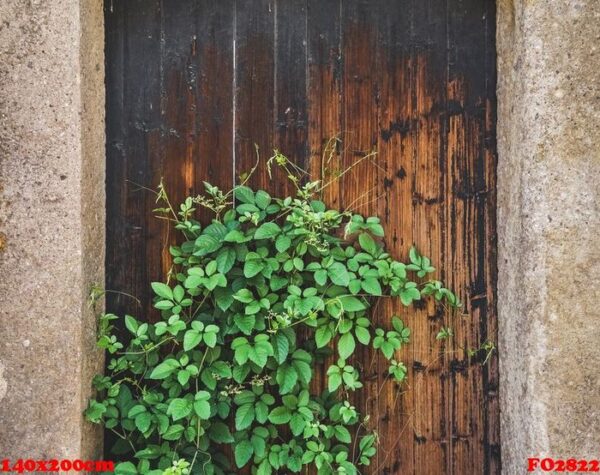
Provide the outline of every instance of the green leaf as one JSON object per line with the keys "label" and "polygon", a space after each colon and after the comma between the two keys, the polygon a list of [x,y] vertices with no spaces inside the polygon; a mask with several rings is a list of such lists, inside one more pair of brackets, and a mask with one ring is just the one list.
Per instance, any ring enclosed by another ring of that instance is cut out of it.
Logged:
{"label": "green leaf", "polygon": [[269,421],[277,425],[285,424],[289,422],[291,418],[290,410],[287,407],[282,406],[274,408],[270,413],[269,416]]}
{"label": "green leaf", "polygon": [[184,286],[188,289],[193,289],[199,287],[205,280],[205,278],[201,276],[197,275],[190,275],[185,279],[184,284]]}
{"label": "green leaf", "polygon": [[136,335],[139,326],[137,321],[132,317],[129,315],[125,315],[125,325],[128,330],[133,334]]}
{"label": "green leaf", "polygon": [[320,300],[318,297],[308,297],[308,298],[296,300],[295,304],[295,308],[302,316],[306,316],[313,309],[315,305],[317,305]]}
{"label": "green leaf", "polygon": [[254,198],[255,198],[255,203],[259,208],[263,209],[263,210],[267,208],[271,202],[271,197],[267,192],[263,190],[258,190],[260,191],[257,191]]}
{"label": "green leaf", "polygon": [[174,304],[171,301],[167,300],[163,300],[158,302],[153,306],[156,308],[160,310],[167,310],[171,308],[173,308]]}
{"label": "green leaf", "polygon": [[96,401],[90,401],[89,407],[86,409],[85,414],[86,418],[92,422],[99,423],[101,419],[103,414],[105,413],[107,409],[105,405],[100,403]]}
{"label": "green leaf", "polygon": [[254,452],[254,448],[250,440],[242,440],[236,444],[234,451],[236,464],[239,469],[245,466],[251,458]]}
{"label": "green leaf", "polygon": [[189,330],[185,333],[183,345],[185,351],[188,351],[199,345],[202,340],[202,334],[194,330]]}
{"label": "green leaf", "polygon": [[327,270],[329,277],[334,284],[345,287],[348,286],[350,280],[348,272],[345,266],[341,263],[335,261]]}
{"label": "green leaf", "polygon": [[311,366],[307,363],[303,361],[294,360],[293,365],[296,370],[298,374],[299,379],[306,384],[309,384],[312,377],[312,373]]}
{"label": "green leaf", "polygon": [[147,410],[145,406],[140,404],[138,404],[134,406],[128,411],[127,416],[129,418],[134,418],[138,415],[147,411]]}
{"label": "green leaf", "polygon": [[172,441],[180,439],[184,431],[184,427],[183,426],[179,424],[174,424],[176,425],[171,425],[167,430],[162,436],[163,439],[167,440]]}
{"label": "green leaf", "polygon": [[215,298],[217,305],[221,310],[225,311],[229,309],[232,304],[234,300],[233,290],[229,287],[217,287],[214,291]]}
{"label": "green leaf", "polygon": [[248,403],[241,406],[237,409],[235,419],[235,424],[236,430],[243,430],[247,428],[251,425],[255,418],[254,407],[252,403]]}
{"label": "green leaf", "polygon": [[281,231],[281,228],[276,223],[272,222],[266,222],[261,225],[255,232],[254,239],[258,240],[263,239],[271,239],[278,235]]}
{"label": "green leaf", "polygon": [[179,364],[176,360],[172,359],[167,359],[154,368],[149,378],[152,379],[164,379],[171,375],[175,369],[179,368]]}
{"label": "green leaf", "polygon": [[382,290],[379,282],[377,278],[369,277],[364,279],[361,283],[361,285],[364,291],[372,295],[378,296],[382,295]]}
{"label": "green leaf", "polygon": [[291,392],[297,382],[298,378],[298,374],[295,368],[288,364],[284,364],[278,367],[276,375],[276,380],[279,386],[279,390],[281,394],[286,394]]}
{"label": "green leaf", "polygon": [[354,328],[355,334],[360,343],[364,345],[368,345],[370,341],[370,335],[369,330],[363,327],[357,326]]}
{"label": "green leaf", "polygon": [[319,269],[314,273],[314,277],[315,281],[318,285],[324,286],[327,282],[327,270],[323,269]]}
{"label": "green leaf", "polygon": [[405,328],[404,323],[399,317],[393,315],[392,320],[392,325],[395,330],[399,333],[402,333]]}
{"label": "green leaf", "polygon": [[[159,458],[161,454],[160,447],[155,445],[150,445],[145,448],[136,452],[134,457],[143,460],[153,460]],[[167,419],[168,422],[168,418]]]}
{"label": "green leaf", "polygon": [[163,283],[159,282],[152,282],[151,285],[152,288],[156,294],[164,299],[173,300],[173,294],[171,288],[167,285]]}
{"label": "green leaf", "polygon": [[254,301],[254,297],[251,291],[245,288],[238,290],[234,295],[234,299],[239,301],[243,303],[249,303],[253,301]]}
{"label": "green leaf", "polygon": [[214,222],[209,225],[203,230],[203,234],[211,236],[220,241],[222,241],[226,234],[227,234],[228,230],[225,225],[219,222]]}
{"label": "green leaf", "polygon": [[236,200],[240,201],[242,203],[247,203],[252,204],[255,202],[254,197],[254,192],[249,188],[245,186],[237,186],[234,190],[234,195]]}
{"label": "green leaf", "polygon": [[284,363],[289,353],[289,341],[285,335],[281,333],[276,333],[273,337],[274,343],[273,347],[274,349],[276,361],[280,364]]}
{"label": "green leaf", "polygon": [[174,300],[178,303],[182,301],[183,297],[185,296],[185,292],[184,288],[180,285],[176,285],[173,291]]}
{"label": "green leaf", "polygon": [[271,290],[276,291],[277,291],[284,287],[288,285],[288,280],[287,278],[275,275],[272,275],[270,280],[270,284]]}
{"label": "green leaf", "polygon": [[273,354],[273,350],[269,342],[260,342],[256,343],[254,347],[250,349],[249,355],[249,359],[255,363],[262,368],[266,365],[269,356]]}
{"label": "green leaf", "polygon": [[328,391],[332,393],[336,391],[342,383],[342,379],[340,374],[338,373],[333,373],[335,374],[330,374],[328,377]]}
{"label": "green leaf", "polygon": [[114,473],[117,475],[136,475],[139,473],[138,472],[134,464],[130,462],[121,462],[116,465],[114,469]]}
{"label": "green leaf", "polygon": [[264,403],[260,401],[255,405],[255,415],[257,422],[261,423],[262,424],[267,421],[268,413],[268,406]]}
{"label": "green leaf", "polygon": [[279,235],[276,241],[275,246],[278,252],[284,252],[291,247],[291,240],[288,236],[284,235]]}
{"label": "green leaf", "polygon": [[412,303],[413,300],[420,300],[420,293],[418,289],[414,288],[409,288],[402,290],[400,293],[400,299],[403,305],[408,306]]}
{"label": "green leaf", "polygon": [[210,418],[211,410],[209,402],[206,400],[196,400],[193,404],[193,408],[195,413],[197,414],[199,418],[203,420],[207,420]]}
{"label": "green leaf", "polygon": [[143,412],[145,413],[138,414],[135,418],[135,425],[138,430],[143,433],[147,431],[150,427],[152,418],[151,414],[147,412]]}
{"label": "green leaf", "polygon": [[255,315],[250,315],[236,314],[234,317],[234,321],[236,325],[244,334],[249,335],[251,334],[253,330],[255,325],[256,319]]}
{"label": "green leaf", "polygon": [[[272,473],[272,468],[270,463],[269,460],[265,459],[260,464],[256,473],[256,475],[271,475]],[[288,462],[288,467],[294,472],[299,472],[300,470],[300,465],[297,466],[299,467],[293,468],[290,466],[290,462]]]}
{"label": "green leaf", "polygon": [[203,338],[203,339],[205,343],[209,348],[213,348],[216,346],[217,340],[217,333],[208,331],[204,333]]}
{"label": "green leaf", "polygon": [[343,308],[342,310],[341,300],[337,299],[333,299],[326,303],[326,309],[327,311],[332,317],[337,318],[342,314]]}
{"label": "green leaf", "polygon": [[393,346],[390,342],[384,341],[381,346],[381,350],[384,355],[388,360],[391,359],[394,353],[394,348]]}
{"label": "green leaf", "polygon": [[342,425],[336,425],[335,428],[335,435],[336,437],[340,442],[348,444],[351,443],[351,436],[347,428]]}
{"label": "green leaf", "polygon": [[346,333],[339,339],[337,347],[341,359],[347,359],[354,351],[355,347],[355,343],[354,336],[350,333]]}
{"label": "green leaf", "polygon": [[348,287],[351,293],[355,295],[356,294],[358,294],[361,290],[361,280],[357,279],[352,279]]}
{"label": "green leaf", "polygon": [[[234,354],[235,359],[239,366],[240,365],[244,365],[248,360],[251,347],[246,343],[235,348],[235,356]],[[237,340],[234,340],[234,344],[235,342]]]}
{"label": "green leaf", "polygon": [[290,427],[293,435],[297,437],[298,436],[302,433],[306,425],[306,422],[301,414],[297,413],[292,416],[292,417],[290,421]]}
{"label": "green leaf", "polygon": [[190,401],[182,398],[176,398],[171,401],[168,407],[167,411],[167,415],[171,415],[173,420],[176,421],[186,417],[191,413],[192,409],[192,405]]}
{"label": "green leaf", "polygon": [[331,331],[327,325],[319,327],[315,333],[315,341],[317,348],[321,348],[327,345],[330,341],[333,335]]}
{"label": "green leaf", "polygon": [[185,386],[189,380],[191,375],[187,370],[180,370],[177,375],[177,379],[181,386]]}
{"label": "green leaf", "polygon": [[264,266],[263,262],[258,259],[252,259],[246,261],[244,265],[244,275],[247,279],[253,277],[258,274],[263,270]]}
{"label": "green leaf", "polygon": [[222,245],[222,241],[210,235],[203,234],[196,239],[195,244],[195,250],[194,255],[203,256],[215,251],[219,249]]}
{"label": "green leaf", "polygon": [[235,262],[236,256],[236,251],[232,248],[228,247],[221,250],[217,256],[216,259],[217,264],[217,268],[220,273],[225,274],[230,271],[233,266]]}
{"label": "green leaf", "polygon": [[363,249],[370,254],[374,256],[377,254],[378,246],[370,235],[366,233],[361,233],[359,236],[359,243],[362,248]]}
{"label": "green leaf", "polygon": [[223,240],[226,242],[241,243],[246,241],[247,239],[245,235],[240,231],[236,229],[229,231]]}
{"label": "green leaf", "polygon": [[409,254],[409,258],[412,264],[414,264],[420,267],[421,265],[421,257],[415,247],[414,246],[410,248]]}
{"label": "green leaf", "polygon": [[361,311],[366,309],[366,305],[362,301],[356,297],[352,296],[340,296],[339,299],[342,305],[345,312],[354,312]]}
{"label": "green leaf", "polygon": [[231,443],[235,441],[227,425],[221,422],[213,422],[208,430],[208,434],[210,438],[214,441],[218,443]]}
{"label": "green leaf", "polygon": [[246,315],[254,315],[258,313],[260,311],[261,307],[260,303],[257,301],[253,301],[246,306],[244,311]]}

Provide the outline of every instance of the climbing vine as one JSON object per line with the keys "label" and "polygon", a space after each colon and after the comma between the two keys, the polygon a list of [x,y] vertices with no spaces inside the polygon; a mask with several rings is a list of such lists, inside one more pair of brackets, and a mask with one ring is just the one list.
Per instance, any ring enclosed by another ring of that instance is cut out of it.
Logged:
{"label": "climbing vine", "polygon": [[[350,394],[361,389],[360,363],[355,356],[357,345],[369,346],[389,360],[389,379],[401,385],[408,370],[397,358],[397,351],[410,340],[410,330],[398,316],[389,316],[389,328],[375,328],[368,312],[379,297],[397,297],[405,307],[428,296],[449,307],[460,306],[455,294],[438,281],[426,277],[435,271],[429,259],[412,247],[406,263],[395,260],[385,250],[383,228],[378,218],[329,209],[318,198],[321,184],[312,181],[302,186],[296,181],[297,195],[277,198],[241,184],[227,193],[207,183],[205,195],[187,199],[175,210],[161,185],[157,194],[162,207],[155,210],[181,233],[180,245],[169,248],[173,263],[167,282],[153,282],[154,306],[163,316],[158,323],[141,322],[129,315],[123,317],[128,336],[117,337],[112,324],[117,317],[107,313],[100,318],[99,345],[110,353],[107,375],[97,375],[92,382],[98,394],[86,411],[86,417],[113,432],[118,442],[113,447],[117,474],[231,474],[248,465],[254,475],[295,472],[314,465],[319,474],[355,474],[370,463],[376,451],[377,437],[351,402]],[[326,364],[326,387],[321,393],[312,384],[316,366]],[[209,208],[214,217],[205,228],[194,218],[197,207]]]}

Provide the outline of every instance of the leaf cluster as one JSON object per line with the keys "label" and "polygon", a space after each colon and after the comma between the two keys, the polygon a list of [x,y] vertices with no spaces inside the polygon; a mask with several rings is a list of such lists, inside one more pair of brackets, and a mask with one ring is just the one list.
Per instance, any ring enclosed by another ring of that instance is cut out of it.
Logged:
{"label": "leaf cluster", "polygon": [[[160,192],[166,208],[159,208],[181,233],[180,245],[169,248],[174,263],[169,282],[153,282],[154,306],[162,315],[159,323],[144,323],[127,314],[124,319],[127,335],[116,336],[111,314],[102,317],[99,345],[111,354],[107,375],[93,379],[98,394],[85,413],[88,420],[102,424],[118,436],[112,454],[122,461],[116,468],[117,473],[159,473],[229,474],[249,465],[253,474],[298,473],[308,466],[315,466],[319,474],[357,474],[375,455],[377,438],[351,403],[351,393],[361,388],[360,361],[355,360],[357,345],[371,347],[389,361],[389,377],[401,383],[406,377],[406,366],[395,359],[399,349],[409,342],[410,331],[399,317],[390,318],[390,328],[375,328],[369,311],[379,297],[398,297],[406,307],[429,295],[452,306],[460,305],[454,294],[437,281],[421,280],[434,271],[430,260],[411,248],[408,264],[395,260],[384,250],[384,230],[377,218],[328,209],[322,201],[313,197],[314,184],[306,184],[295,197],[274,198],[265,191],[239,186],[229,194],[207,184],[205,197],[188,198],[175,213],[162,186]],[[316,394],[312,387],[316,366],[326,364],[326,389]],[[206,228],[193,218],[197,205],[213,210],[214,220]]]}

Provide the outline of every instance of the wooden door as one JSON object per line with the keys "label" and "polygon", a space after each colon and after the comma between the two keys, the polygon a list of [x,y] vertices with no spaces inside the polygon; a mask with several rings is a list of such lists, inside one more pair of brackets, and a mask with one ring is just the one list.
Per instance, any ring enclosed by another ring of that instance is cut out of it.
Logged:
{"label": "wooden door", "polygon": [[[485,351],[469,357],[466,350],[496,339],[495,124],[495,6],[491,0],[106,0],[107,107],[107,288],[136,296],[141,304],[122,294],[109,293],[108,309],[120,313],[128,312],[153,320],[148,282],[161,279],[169,265],[167,228],[151,215],[155,198],[143,188],[155,188],[162,176],[174,201],[202,191],[202,180],[228,188],[255,164],[255,143],[265,160],[276,147],[315,177],[321,173],[324,147],[333,136],[341,139],[328,161],[328,167],[346,168],[366,153],[377,150],[376,160],[361,162],[326,193],[330,205],[381,216],[386,230],[387,245],[395,257],[404,258],[413,242],[438,264],[438,275],[459,291],[466,313],[450,322],[456,336],[444,343],[435,338],[446,317],[431,306],[410,310],[384,303],[373,318],[382,323],[396,310],[413,327],[413,341],[401,354],[409,369],[409,382],[400,393],[391,385],[383,385],[384,364],[363,353],[366,388],[361,406],[380,435],[379,453],[369,473],[394,474],[465,474],[500,473],[497,358],[484,363]],[[261,167],[252,183],[282,193],[287,186],[280,176],[271,181]]]}

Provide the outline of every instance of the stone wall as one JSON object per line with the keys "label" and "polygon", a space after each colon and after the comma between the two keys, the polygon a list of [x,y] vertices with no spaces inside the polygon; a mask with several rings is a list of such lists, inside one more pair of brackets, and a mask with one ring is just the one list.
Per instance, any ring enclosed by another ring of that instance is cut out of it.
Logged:
{"label": "stone wall", "polygon": [[102,1],[96,0],[3,0],[0,4],[0,392],[0,451],[3,458],[70,458],[99,456],[101,434],[81,417],[89,396],[91,375],[102,367],[102,357],[95,349],[95,317],[88,305],[88,295],[93,284],[102,285],[104,280],[104,53]]}
{"label": "stone wall", "polygon": [[[599,292],[600,270],[600,155],[597,148],[600,138],[600,11],[595,0],[498,0],[498,136],[499,302],[503,473],[523,473],[528,456],[597,457],[600,438],[600,352],[595,329],[600,316]],[[101,435],[80,416],[88,400],[90,375],[102,366],[102,358],[94,348],[95,318],[87,303],[91,286],[103,283],[104,203],[103,40],[102,7],[100,0],[5,0],[0,3],[0,336],[0,446],[3,458],[98,457]]]}
{"label": "stone wall", "polygon": [[596,0],[499,0],[497,21],[498,77],[498,185],[499,273],[498,286],[502,456],[504,474],[524,473],[527,457],[538,456],[597,458],[600,444],[600,347],[596,330],[600,321],[600,6]]}

